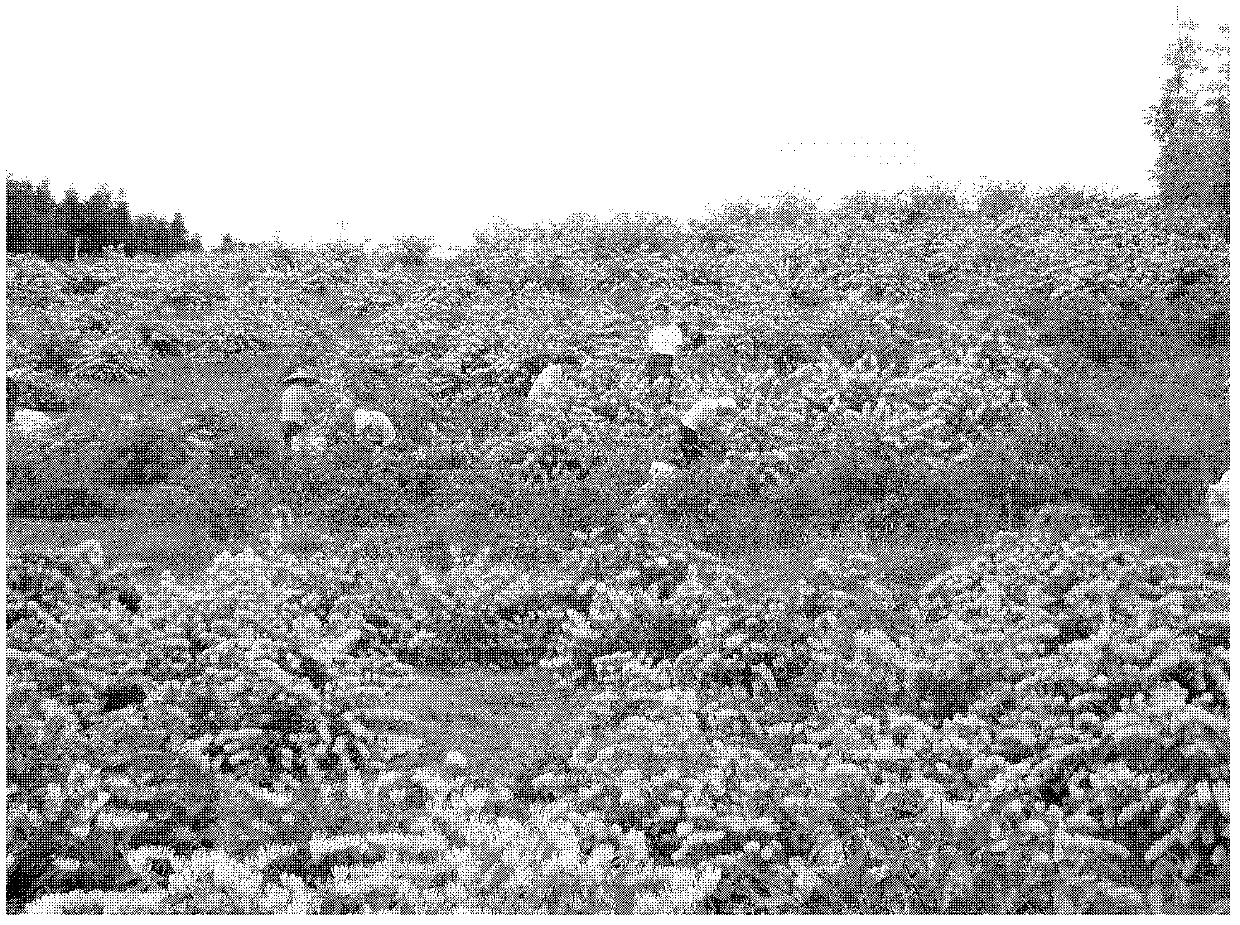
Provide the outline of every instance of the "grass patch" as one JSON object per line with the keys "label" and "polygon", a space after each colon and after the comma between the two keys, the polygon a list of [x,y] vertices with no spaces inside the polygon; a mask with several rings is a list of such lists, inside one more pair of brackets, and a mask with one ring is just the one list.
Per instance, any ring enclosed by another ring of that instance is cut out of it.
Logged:
{"label": "grass patch", "polygon": [[182,578],[202,572],[224,547],[209,536],[206,525],[183,517],[169,517],[170,511],[184,509],[183,492],[172,486],[155,486],[128,492],[122,498],[123,513],[119,515],[52,520],[14,516],[6,518],[6,543],[10,549],[25,545],[66,547],[94,541],[100,545],[105,564],[109,566],[128,561],[143,561],[155,566],[157,576],[165,569]]}
{"label": "grass patch", "polygon": [[463,755],[468,762],[467,773],[484,779],[504,781],[519,798],[529,799],[531,781],[549,768],[561,765],[567,758],[572,745],[562,731],[584,712],[584,696],[578,692],[567,694],[559,690],[550,674],[540,669],[512,670],[463,668],[417,675],[389,692],[381,707],[407,715],[407,721],[392,723],[382,730],[378,743],[388,751],[393,767],[426,765],[442,767],[444,756],[451,750]]}

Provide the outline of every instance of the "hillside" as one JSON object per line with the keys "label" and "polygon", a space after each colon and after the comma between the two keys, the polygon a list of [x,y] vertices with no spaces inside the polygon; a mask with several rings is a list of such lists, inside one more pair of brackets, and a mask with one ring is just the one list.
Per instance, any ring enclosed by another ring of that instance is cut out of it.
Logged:
{"label": "hillside", "polygon": [[[1153,912],[1215,908],[1229,898],[1229,549],[1204,514],[1205,490],[1229,467],[1229,246],[1216,236],[1170,232],[1156,203],[1078,191],[993,188],[974,205],[939,187],[822,210],[802,200],[733,205],[685,226],[658,216],[583,217],[542,228],[491,227],[451,259],[436,259],[414,238],[390,247],[258,245],[207,254],[52,263],[19,254],[6,260],[8,405],[49,415],[38,430],[7,429],[8,892],[11,911],[170,911]],[[668,446],[669,412],[722,396],[738,407],[675,478],[641,490]],[[683,314],[686,345],[666,397],[642,380],[647,338],[662,300]],[[282,456],[278,414],[283,377],[298,366],[318,371],[304,454]],[[525,402],[538,358],[579,359],[559,407],[533,410]],[[344,414],[351,398],[392,418],[397,439],[371,463]]]}

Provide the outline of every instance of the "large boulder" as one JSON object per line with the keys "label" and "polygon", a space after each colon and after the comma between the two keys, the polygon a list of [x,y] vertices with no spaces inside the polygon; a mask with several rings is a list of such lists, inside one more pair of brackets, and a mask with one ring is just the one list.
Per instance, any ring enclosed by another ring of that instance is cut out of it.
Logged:
{"label": "large boulder", "polygon": [[27,438],[37,438],[46,434],[54,425],[54,419],[45,413],[37,410],[25,408],[18,408],[14,412],[11,424],[15,431]]}

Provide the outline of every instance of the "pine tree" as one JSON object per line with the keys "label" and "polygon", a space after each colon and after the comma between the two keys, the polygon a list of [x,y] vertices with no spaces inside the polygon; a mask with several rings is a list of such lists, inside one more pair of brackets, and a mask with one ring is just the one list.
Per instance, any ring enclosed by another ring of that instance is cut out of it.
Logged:
{"label": "pine tree", "polygon": [[152,252],[158,256],[167,257],[173,253],[171,228],[169,221],[161,217],[156,217],[154,220]]}
{"label": "pine tree", "polygon": [[30,250],[47,260],[63,256],[67,249],[67,231],[57,211],[57,201],[51,190],[49,180],[44,178],[35,189],[33,203],[34,216],[33,237]]}
{"label": "pine tree", "polygon": [[170,253],[174,253],[189,249],[189,244],[187,232],[182,214],[176,211],[169,228],[170,246]]}
{"label": "pine tree", "polygon": [[58,214],[68,237],[67,253],[57,255],[76,259],[81,249],[81,240],[86,228],[86,218],[84,208],[74,187],[70,187],[65,193],[61,201],[58,205]]}
{"label": "pine tree", "polygon": [[1212,142],[1207,148],[1210,154],[1207,169],[1212,200],[1219,212],[1219,222],[1224,238],[1229,240],[1230,186],[1230,64],[1229,25],[1222,25],[1219,30],[1223,40],[1204,52],[1207,56],[1219,59],[1216,68],[1218,76],[1205,87],[1207,95],[1205,102],[1206,120]]}
{"label": "pine tree", "polygon": [[108,233],[114,206],[111,190],[103,184],[83,203],[84,222],[82,248],[86,254],[99,254],[106,247],[111,246]]}
{"label": "pine tree", "polygon": [[113,246],[125,246],[127,254],[132,255],[132,220],[123,188],[119,193],[111,218],[109,234]]}
{"label": "pine tree", "polygon": [[9,252],[16,253],[32,250],[34,223],[34,189],[31,183],[25,180],[17,181],[9,174],[6,179],[6,247]]}

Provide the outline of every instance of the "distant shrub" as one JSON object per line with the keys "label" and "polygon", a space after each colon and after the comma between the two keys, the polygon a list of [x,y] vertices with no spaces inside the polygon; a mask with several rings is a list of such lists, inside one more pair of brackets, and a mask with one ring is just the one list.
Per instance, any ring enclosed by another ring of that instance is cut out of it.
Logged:
{"label": "distant shrub", "polygon": [[6,474],[6,506],[11,513],[54,520],[112,515],[121,509],[114,459],[101,445],[88,443],[63,443],[44,440],[30,440],[10,435],[7,445]]}
{"label": "distant shrub", "polygon": [[567,684],[578,684],[592,677],[595,658],[626,652],[658,658],[672,657],[690,644],[699,619],[734,596],[735,574],[721,561],[692,548],[659,530],[645,518],[622,519],[616,526],[581,536],[557,567],[571,596],[561,602],[562,623],[545,662]]}
{"label": "distant shrub", "polygon": [[1021,485],[1020,506],[1058,500],[1078,502],[1100,509],[1137,511],[1147,507],[1174,513],[1201,502],[1206,486],[1226,468],[1229,455],[1229,432],[1225,424],[1228,392],[1226,368],[1214,360],[1202,359],[1190,367],[1183,365],[1146,366],[1111,377],[1094,371],[1065,381],[1062,404],[1040,408],[1020,451],[1043,472],[1043,478]]}
{"label": "distant shrub", "polygon": [[342,783],[307,782],[291,794],[291,813],[281,795],[268,790],[238,791],[234,811],[248,831],[266,830],[257,845],[249,851],[202,850],[186,858],[132,850],[128,855],[142,872],[146,893],[83,890],[46,896],[29,909],[36,912],[323,913],[379,912],[604,913],[685,913],[698,907],[720,880],[717,870],[695,872],[656,862],[641,832],[612,830],[558,802],[521,820],[508,815],[512,795],[500,787],[472,787],[454,767],[448,778],[424,771],[385,774],[376,780],[353,777]]}
{"label": "distant shrub", "polygon": [[191,459],[201,456],[206,446],[194,441],[193,432],[178,420],[157,416],[135,416],[97,415],[80,424],[65,420],[59,421],[54,432],[29,440],[12,434],[6,474],[9,507],[13,512],[53,519],[104,515],[117,512],[122,489],[161,483],[182,470]]}
{"label": "distant shrub", "polygon": [[979,213],[991,220],[997,220],[1028,203],[1026,188],[1023,184],[991,184],[983,189],[979,195],[977,209]]}
{"label": "distant shrub", "polygon": [[61,380],[42,371],[19,367],[8,375],[6,385],[6,401],[8,408],[28,408],[51,414],[61,414],[69,408],[72,397],[72,389]]}

